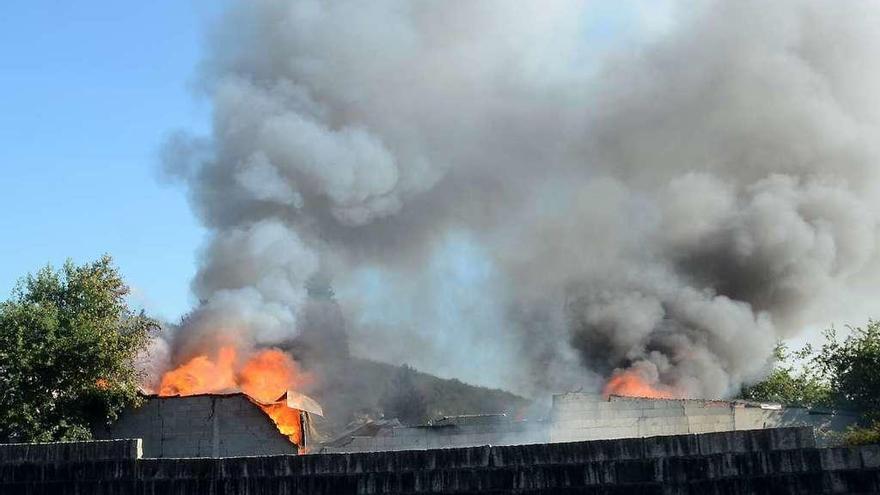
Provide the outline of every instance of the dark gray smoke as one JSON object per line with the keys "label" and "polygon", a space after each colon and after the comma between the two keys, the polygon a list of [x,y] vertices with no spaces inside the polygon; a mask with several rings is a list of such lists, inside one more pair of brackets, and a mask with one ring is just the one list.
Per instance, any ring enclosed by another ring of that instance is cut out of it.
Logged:
{"label": "dark gray smoke", "polygon": [[761,376],[775,341],[819,320],[831,294],[845,293],[876,263],[880,126],[880,3],[854,0],[608,2],[553,1],[253,0],[236,3],[212,33],[200,81],[214,108],[213,134],[204,138],[179,133],[165,147],[166,170],[187,185],[193,205],[211,233],[193,289],[202,302],[178,334],[177,350],[219,328],[254,345],[276,344],[297,335],[306,298],[306,282],[318,272],[329,274],[347,322],[352,354],[381,360],[410,363],[423,370],[529,393],[599,385],[616,370],[631,368],[681,394],[720,397]]}

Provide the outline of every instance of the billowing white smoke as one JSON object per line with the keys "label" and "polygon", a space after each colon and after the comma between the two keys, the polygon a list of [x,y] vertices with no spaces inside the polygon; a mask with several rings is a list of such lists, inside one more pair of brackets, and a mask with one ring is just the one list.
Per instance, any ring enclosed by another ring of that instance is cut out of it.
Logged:
{"label": "billowing white smoke", "polygon": [[[761,376],[774,343],[816,318],[828,294],[845,290],[876,261],[880,124],[880,3],[864,0],[817,0],[664,2],[661,25],[642,21],[647,2],[379,0],[248,0],[234,5],[212,35],[201,81],[215,108],[211,137],[174,136],[165,149],[167,171],[184,182],[211,236],[194,288],[203,303],[181,328],[179,347],[206,331],[234,327],[234,337],[268,345],[295,336],[306,280],[318,271],[329,272],[349,322],[353,352],[373,358],[409,362],[427,371],[527,392],[597,385],[615,369],[632,367],[688,395],[722,396]],[[617,18],[617,32],[601,29]]]}

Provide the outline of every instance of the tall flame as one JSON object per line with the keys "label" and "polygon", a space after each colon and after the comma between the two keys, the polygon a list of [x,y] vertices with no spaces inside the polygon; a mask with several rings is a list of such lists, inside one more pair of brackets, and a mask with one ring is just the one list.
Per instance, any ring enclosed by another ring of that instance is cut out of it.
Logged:
{"label": "tall flame", "polygon": [[158,396],[188,395],[242,391],[254,400],[257,405],[271,418],[280,432],[288,437],[295,444],[302,445],[302,427],[300,411],[287,407],[286,403],[277,401],[288,389],[298,388],[308,382],[308,376],[300,372],[296,362],[287,354],[277,349],[269,349],[257,351],[250,355],[242,363],[238,358],[238,351],[232,346],[224,346],[219,349],[215,358],[204,355],[197,356],[176,368],[165,373],[161,379]]}
{"label": "tall flame", "polygon": [[603,396],[617,395],[635,397],[658,398],[673,398],[677,395],[669,388],[656,383],[652,383],[643,376],[638,370],[632,369],[616,372],[608,381],[603,390]]}
{"label": "tall flame", "polygon": [[175,369],[167,372],[163,375],[159,389],[159,396],[188,395],[234,391],[238,389],[235,376],[236,351],[234,347],[228,346],[220,348],[216,360],[212,360],[206,355],[197,356]]}

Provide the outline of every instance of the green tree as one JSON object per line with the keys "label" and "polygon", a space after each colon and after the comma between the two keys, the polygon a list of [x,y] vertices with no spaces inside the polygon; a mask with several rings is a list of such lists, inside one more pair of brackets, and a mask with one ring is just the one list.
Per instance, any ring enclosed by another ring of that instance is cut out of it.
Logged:
{"label": "green tree", "polygon": [[773,356],[776,364],[768,376],[762,381],[743,387],[739,398],[756,401],[776,402],[791,406],[805,407],[830,406],[833,402],[831,386],[815,368],[807,366],[798,371],[792,361],[796,359],[803,360],[810,357],[812,349],[808,346],[790,355],[784,343],[778,343]]}
{"label": "green tree", "polygon": [[157,323],[142,312],[133,312],[125,303],[129,290],[108,255],[94,262],[78,266],[69,261],[58,272],[48,266],[35,274],[24,277],[15,288],[10,299],[0,304],[0,442],[23,442],[83,439],[90,437],[90,426],[115,419],[121,409],[138,401],[139,373],[134,365],[137,355],[146,347],[152,331],[158,328]]}
{"label": "green tree", "polygon": [[820,372],[829,378],[833,386],[834,402],[844,407],[860,411],[866,420],[865,425],[850,427],[843,435],[844,443],[851,445],[873,444],[880,443],[880,370],[880,323],[870,320],[865,327],[850,327],[850,334],[841,342],[833,328],[825,332],[826,341],[813,361]]}
{"label": "green tree", "polygon": [[850,333],[843,341],[839,340],[833,328],[825,332],[826,339],[820,351],[813,359],[813,363],[821,374],[831,383],[835,402],[841,406],[863,412],[869,419],[880,420],[880,323],[870,320],[865,327],[850,327]]}
{"label": "green tree", "polygon": [[824,333],[825,341],[817,353],[809,345],[794,355],[805,364],[799,372],[790,363],[783,344],[776,349],[777,365],[765,380],[743,388],[740,396],[745,399],[775,401],[788,405],[805,406],[826,406],[846,408],[859,412],[865,421],[863,425],[849,428],[842,436],[843,442],[852,445],[880,442],[880,358],[880,322],[870,320],[865,327],[850,327],[849,335],[843,340],[839,339],[835,330],[831,328]]}

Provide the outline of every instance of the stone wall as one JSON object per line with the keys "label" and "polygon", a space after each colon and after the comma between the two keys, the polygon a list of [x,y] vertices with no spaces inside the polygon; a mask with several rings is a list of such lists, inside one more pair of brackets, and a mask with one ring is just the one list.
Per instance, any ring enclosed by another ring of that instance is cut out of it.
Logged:
{"label": "stone wall", "polygon": [[[20,446],[0,446],[0,494],[27,495],[44,493],[114,495],[180,494],[250,495],[277,494],[409,494],[432,493],[482,494],[603,494],[636,493],[675,495],[689,493],[705,495],[728,493],[875,493],[880,491],[880,447],[817,449],[810,428],[790,428],[534,445],[391,452],[200,459],[137,459],[126,448],[118,460],[103,454],[90,461],[84,453],[94,449],[88,443],[32,446],[30,454],[22,455]],[[48,451],[58,448],[68,453],[63,456]]]}
{"label": "stone wall", "polygon": [[59,463],[72,463],[111,460],[134,460],[142,458],[142,439],[119,439],[98,441],[78,442],[0,444],[0,465]]}
{"label": "stone wall", "polygon": [[116,422],[108,427],[96,430],[95,435],[98,439],[121,438],[143,438],[143,456],[156,458],[173,457],[221,457],[253,455],[296,454],[298,448],[279,432],[268,416],[242,394],[224,395],[202,395],[183,397],[148,397],[140,408],[126,410]]}

